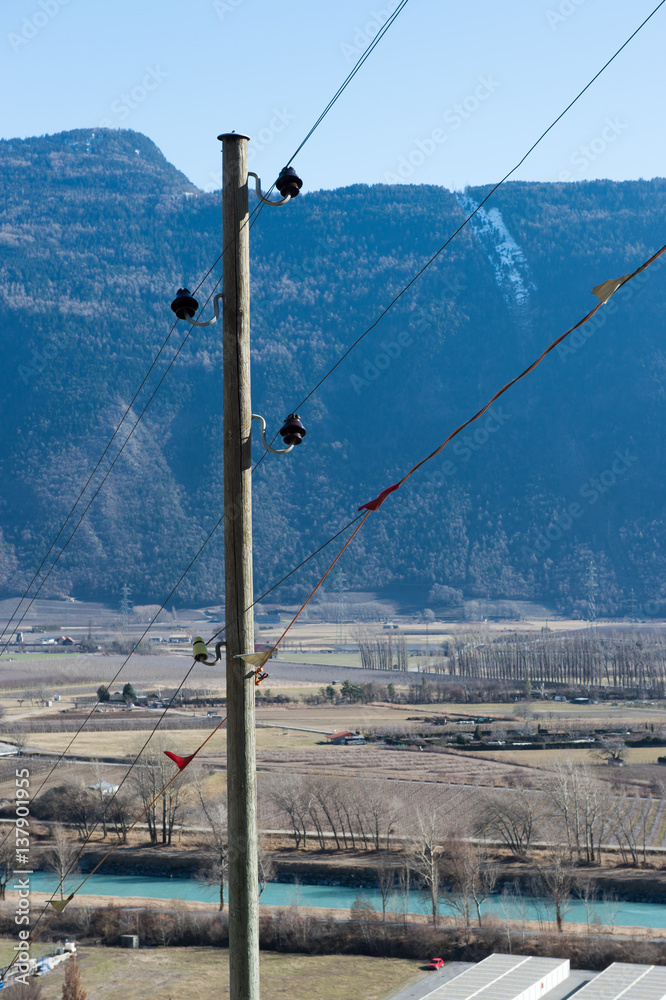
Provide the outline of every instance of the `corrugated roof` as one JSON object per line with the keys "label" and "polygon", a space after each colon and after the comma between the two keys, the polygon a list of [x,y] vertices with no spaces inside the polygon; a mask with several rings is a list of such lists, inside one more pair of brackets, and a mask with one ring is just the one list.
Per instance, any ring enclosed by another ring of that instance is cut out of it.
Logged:
{"label": "corrugated roof", "polygon": [[569,973],[569,960],[541,958],[495,954],[484,960],[454,979],[440,986],[430,993],[424,1000],[485,1000],[517,1000],[535,986],[539,986],[548,979],[555,978],[548,986],[548,989],[565,979]]}
{"label": "corrugated roof", "polygon": [[647,965],[624,963],[614,963],[576,994],[576,1000],[627,1000],[666,1000],[666,968]]}

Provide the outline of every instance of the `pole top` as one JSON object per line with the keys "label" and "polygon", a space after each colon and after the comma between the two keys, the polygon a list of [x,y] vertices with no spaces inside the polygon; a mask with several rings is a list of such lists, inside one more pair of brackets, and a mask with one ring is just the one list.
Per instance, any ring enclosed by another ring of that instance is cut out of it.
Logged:
{"label": "pole top", "polygon": [[242,133],[237,133],[233,131],[229,133],[224,133],[217,136],[218,140],[223,141],[230,139],[244,139],[249,141],[250,137]]}

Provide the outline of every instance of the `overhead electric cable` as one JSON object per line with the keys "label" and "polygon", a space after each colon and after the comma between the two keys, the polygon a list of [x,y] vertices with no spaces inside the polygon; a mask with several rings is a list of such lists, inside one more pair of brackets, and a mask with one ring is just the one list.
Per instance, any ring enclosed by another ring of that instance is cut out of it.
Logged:
{"label": "overhead electric cable", "polygon": [[[261,595],[245,610],[248,611],[261,602],[314,557],[363,517],[359,514],[341,528]],[[159,615],[164,609],[222,522],[223,516],[213,527],[186,569],[138,640],[136,647],[143,640]],[[97,702],[90,711],[39,785],[32,797],[36,798],[56,769],[66,757],[73,744],[93,715],[99,702]],[[173,701],[187,679],[197,662],[193,662],[146,742],[130,767],[132,769],[157,730]],[[110,682],[105,686],[109,687],[115,682],[134,653],[133,649],[127,656]],[[207,640],[209,644],[226,630],[226,625]],[[10,834],[8,833],[0,843],[0,848],[4,845]],[[107,805],[104,815],[115,798],[116,792]],[[128,771],[121,785],[130,773]]]}
{"label": "overhead electric cable", "polygon": [[[76,508],[104,459],[115,438],[119,432],[145,384],[167,344],[176,326],[177,320],[172,325],[167,335],[127,408],[99,458],[97,463],[89,476],[42,561],[33,576],[15,610],[0,635],[0,642],[4,637],[5,633],[27,596],[30,590],[66,527]],[[0,654],[6,650],[6,644]]]}
{"label": "overhead electric cable", "polygon": [[371,43],[358,60],[346,78],[333,96],[290,158],[290,162],[293,161],[331,110],[342,94],[398,17],[410,0],[401,0],[395,10],[384,24]]}
{"label": "overhead electric cable", "polygon": [[[126,832],[119,840],[104,856],[91,872],[86,877],[78,888],[71,893],[67,900],[59,901],[55,900],[55,892],[47,903],[32,928],[30,944],[35,942],[51,924],[59,912],[63,911],[68,902],[70,902],[92,875],[117,848],[124,841],[131,830],[169,787],[183,768],[179,765],[179,769],[132,824]],[[284,636],[333,567],[358,531],[368,514],[363,515],[359,514],[346,524],[282,578],[253,602],[250,608],[261,602],[267,596],[276,589],[299,569],[314,557],[333,541],[355,524],[361,522],[321,578],[297,614],[279,640],[280,642]],[[196,665],[197,661],[193,661],[156,724],[122,780],[118,788],[105,808],[102,819],[106,817],[109,808],[118,793],[163,720],[176,697]],[[64,881],[82,854],[84,849],[101,820],[98,819],[89,835],[85,839],[74,861],[69,867],[60,884],[64,887]],[[221,727],[226,720],[226,716],[213,730],[193,754],[183,760],[190,762]],[[56,911],[38,933],[34,934],[48,909],[48,906],[55,904]],[[13,961],[4,971],[0,979],[0,983],[4,981],[9,969],[14,965]],[[209,643],[226,629],[226,625],[209,639]],[[38,794],[47,778],[53,772],[53,768],[42,783],[33,798]],[[218,525],[217,524],[209,536],[210,538]],[[176,755],[169,754],[172,758]],[[62,759],[62,754],[58,762]]]}
{"label": "overhead electric cable", "polygon": [[[194,328],[191,325],[147,401],[100,482],[93,492],[74,528],[45,574],[14,627],[13,630],[0,651],[0,657],[6,651],[13,635],[17,632],[31,607],[76,533],[93,503],[133,435],[146,412],[188,340]],[[67,523],[73,515],[80,500],[108,451],[131,407],[131,403],[121,421],[111,438],[91,475],[72,508],[57,537],[60,537]],[[203,305],[203,310],[219,284],[220,278]],[[16,610],[12,615],[2,635],[4,636],[15,616]],[[28,591],[26,591],[18,607],[26,600]],[[48,551],[52,552],[58,538]],[[46,560],[46,556],[41,565],[40,571]],[[173,330],[172,326],[169,336]]]}
{"label": "overhead electric cable", "polygon": [[541,134],[516,164],[491,189],[475,208],[382,311],[370,326],[352,343],[299,403],[294,409],[299,410],[332,374],[355,348],[380,322],[383,318],[434,262],[503,184],[515,173],[544,138],[577,102],[666,2],[666,0],[660,0],[660,2],[590,80]]}
{"label": "overhead electric cable", "polygon": [[414,465],[397,483],[384,490],[373,500],[357,508],[360,510],[377,511],[389,494],[400,488],[408,478],[424,464],[439,454],[454,437],[485,413],[493,403],[519,381],[533,371],[552,350],[573,332],[585,324],[610,298],[616,291],[646,269],[666,251],[666,244],[646,261],[632,272],[617,279],[610,279],[595,287],[592,291],[599,299],[598,304],[574,325],[554,340],[532,364],[498,390],[480,410],[459,426],[433,451]]}

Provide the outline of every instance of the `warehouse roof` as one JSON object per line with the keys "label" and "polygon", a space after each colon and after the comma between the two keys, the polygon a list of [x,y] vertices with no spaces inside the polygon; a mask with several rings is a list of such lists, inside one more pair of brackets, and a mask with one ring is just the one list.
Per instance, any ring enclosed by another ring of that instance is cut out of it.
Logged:
{"label": "warehouse roof", "polygon": [[576,994],[576,1000],[648,1000],[666,1000],[666,968],[653,966],[624,963],[614,963]]}
{"label": "warehouse roof", "polygon": [[537,1000],[567,978],[569,974],[569,960],[494,954],[449,982],[443,984],[427,995],[427,1000],[501,1000]]}

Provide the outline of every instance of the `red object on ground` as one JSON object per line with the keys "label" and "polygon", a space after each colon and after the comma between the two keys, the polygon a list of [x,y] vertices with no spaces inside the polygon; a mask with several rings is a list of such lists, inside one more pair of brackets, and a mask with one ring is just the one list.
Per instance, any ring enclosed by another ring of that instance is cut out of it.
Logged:
{"label": "red object on ground", "polygon": [[442,968],[445,964],[444,960],[440,958],[432,958],[428,966],[429,969],[438,969]]}
{"label": "red object on ground", "polygon": [[168,751],[164,751],[165,755],[166,755],[175,762],[181,772],[191,761],[196,756],[196,752],[188,756],[184,757],[179,756],[172,752]]}

